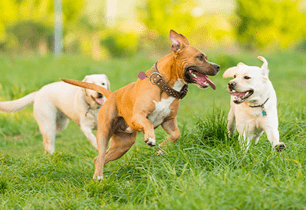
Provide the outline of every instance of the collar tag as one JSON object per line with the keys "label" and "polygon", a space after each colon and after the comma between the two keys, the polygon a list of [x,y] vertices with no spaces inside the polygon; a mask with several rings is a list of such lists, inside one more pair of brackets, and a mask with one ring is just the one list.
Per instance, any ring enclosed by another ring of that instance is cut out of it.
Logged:
{"label": "collar tag", "polygon": [[261,107],[262,111],[262,114],[263,116],[267,116],[267,113],[264,107],[265,103],[267,102],[269,98],[267,98],[265,102],[263,104],[254,106],[250,106],[250,107],[253,108]]}

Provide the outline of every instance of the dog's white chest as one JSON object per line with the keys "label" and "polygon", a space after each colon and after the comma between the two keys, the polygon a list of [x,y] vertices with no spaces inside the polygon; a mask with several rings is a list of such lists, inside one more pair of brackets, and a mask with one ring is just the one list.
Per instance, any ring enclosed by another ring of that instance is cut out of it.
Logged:
{"label": "dog's white chest", "polygon": [[154,102],[156,107],[155,109],[148,117],[149,120],[154,126],[155,127],[159,126],[164,120],[165,118],[169,116],[171,111],[170,108],[171,103],[176,99],[174,97],[170,97],[166,99],[162,99],[160,102],[152,101]]}
{"label": "dog's white chest", "polygon": [[[153,100],[153,101],[155,104],[155,109],[148,117],[149,120],[154,126],[155,127],[159,126],[164,120],[166,118],[169,116],[171,111],[170,106],[175,99],[174,97],[170,97],[166,99],[161,99],[160,103]],[[180,79],[178,79],[175,83],[174,87],[172,88],[176,90],[176,91],[180,91],[184,84],[182,80]]]}

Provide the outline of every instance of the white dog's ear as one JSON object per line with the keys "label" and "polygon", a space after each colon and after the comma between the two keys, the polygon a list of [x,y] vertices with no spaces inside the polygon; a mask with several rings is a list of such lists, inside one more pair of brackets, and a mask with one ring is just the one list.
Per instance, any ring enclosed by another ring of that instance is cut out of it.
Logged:
{"label": "white dog's ear", "polygon": [[82,82],[86,82],[88,78],[88,76],[84,76],[86,77],[82,80]]}
{"label": "white dog's ear", "polygon": [[105,75],[104,74],[107,84],[107,89],[110,90],[110,82],[107,76]]}
{"label": "white dog's ear", "polygon": [[[81,81],[83,82],[87,82],[88,76],[84,76],[86,77]],[[83,93],[86,95],[86,89],[84,88],[82,88]]]}
{"label": "white dog's ear", "polygon": [[245,66],[247,65],[241,62],[240,62],[236,65],[239,66]]}
{"label": "white dog's ear", "polygon": [[234,77],[234,76],[238,69],[237,67],[232,67],[228,69],[224,72],[223,77],[224,78]]}
{"label": "white dog's ear", "polygon": [[269,73],[268,64],[267,60],[263,57],[262,56],[258,56],[258,59],[262,60],[264,62],[262,66],[261,67],[262,71],[264,76],[268,76]]}

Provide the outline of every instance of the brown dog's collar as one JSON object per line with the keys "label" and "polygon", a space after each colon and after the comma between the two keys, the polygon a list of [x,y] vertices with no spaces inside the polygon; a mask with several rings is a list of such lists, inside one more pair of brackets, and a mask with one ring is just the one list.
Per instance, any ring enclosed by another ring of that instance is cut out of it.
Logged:
{"label": "brown dog's collar", "polygon": [[170,96],[174,97],[178,99],[181,99],[185,97],[188,91],[188,86],[186,83],[179,92],[173,89],[169,84],[165,82],[158,70],[157,67],[157,62],[156,62],[151,69],[151,74],[148,76],[151,83],[158,86],[161,90],[165,92]]}

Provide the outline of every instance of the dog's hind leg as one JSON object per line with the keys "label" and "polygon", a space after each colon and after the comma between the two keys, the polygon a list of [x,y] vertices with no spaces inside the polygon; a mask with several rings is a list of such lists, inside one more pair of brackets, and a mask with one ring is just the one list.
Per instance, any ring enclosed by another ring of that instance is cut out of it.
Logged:
{"label": "dog's hind leg", "polygon": [[118,113],[117,109],[114,95],[111,95],[110,97],[102,107],[99,112],[98,119],[98,127],[96,137],[98,148],[99,153],[97,157],[94,158],[95,168],[95,172],[92,179],[96,179],[102,182],[103,178],[103,168],[104,168],[106,152],[109,140],[114,133],[114,132],[116,128],[116,119],[118,115]]}
{"label": "dog's hind leg", "polygon": [[59,110],[58,110],[56,118],[56,135],[57,135],[63,131],[67,126],[69,122],[69,119]]}
{"label": "dog's hind leg", "polygon": [[35,100],[34,105],[34,116],[39,126],[41,132],[43,136],[43,143],[45,150],[51,154],[55,151],[55,146],[56,126],[56,116],[57,110],[55,106],[51,103],[48,103],[48,100],[41,102]]}
{"label": "dog's hind leg", "polygon": [[248,150],[251,143],[253,139],[254,135],[254,127],[247,125],[243,126],[241,126],[237,129],[240,131],[239,134],[239,141],[241,149],[241,150],[245,150],[245,153]]}
{"label": "dog's hind leg", "polygon": [[260,137],[263,133],[265,131],[261,131],[257,133],[254,137],[255,141],[255,145],[257,145]]}
{"label": "dog's hind leg", "polygon": [[[171,141],[173,144],[178,140],[180,136],[180,132],[177,126],[177,122],[176,118],[175,118],[168,120],[164,122],[163,122],[162,126],[165,131],[170,134],[166,137],[165,141],[164,141],[158,146],[165,148],[166,148],[167,142],[167,141]],[[162,151],[160,150],[158,150],[158,155],[161,155],[162,153]]]}
{"label": "dog's hind leg", "polygon": [[105,162],[105,157],[108,144],[109,140],[111,136],[110,134],[110,130],[109,130],[98,128],[97,134],[96,136],[98,145],[98,149],[99,153],[97,157],[94,158],[95,170],[95,172],[93,176],[93,179],[98,179],[96,180],[102,181],[103,179],[103,170]]}
{"label": "dog's hind leg", "polygon": [[117,159],[123,156],[132,146],[135,142],[137,134],[137,132],[129,133],[117,132],[119,133],[114,134],[111,139],[110,146],[106,153],[105,162],[104,164],[107,164],[106,163]]}

